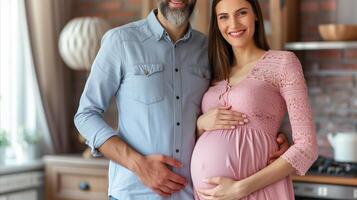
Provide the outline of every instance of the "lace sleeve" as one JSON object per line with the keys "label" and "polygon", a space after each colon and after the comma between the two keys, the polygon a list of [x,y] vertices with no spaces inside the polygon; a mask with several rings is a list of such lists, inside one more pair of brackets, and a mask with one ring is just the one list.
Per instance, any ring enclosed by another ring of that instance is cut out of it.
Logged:
{"label": "lace sleeve", "polygon": [[315,127],[313,122],[312,113],[307,92],[307,89],[301,65],[297,57],[292,52],[286,52],[281,68],[280,75],[280,92],[286,103],[292,130],[293,145],[281,156],[286,160],[295,168],[298,175],[304,175],[318,156],[318,152]]}

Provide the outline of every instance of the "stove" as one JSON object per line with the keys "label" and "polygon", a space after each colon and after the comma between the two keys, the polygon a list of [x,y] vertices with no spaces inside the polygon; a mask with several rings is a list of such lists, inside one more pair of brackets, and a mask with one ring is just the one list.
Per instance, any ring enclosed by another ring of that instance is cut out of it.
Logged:
{"label": "stove", "polygon": [[338,162],[330,158],[319,156],[318,158],[309,170],[307,174],[320,175],[334,176],[351,177],[357,177],[357,163],[350,163]]}
{"label": "stove", "polygon": [[294,183],[294,188],[295,196],[296,200],[312,200],[327,199],[342,200],[357,199],[357,163],[348,163],[338,162],[332,159],[320,156],[315,162],[309,170],[306,176],[300,177],[293,177]]}

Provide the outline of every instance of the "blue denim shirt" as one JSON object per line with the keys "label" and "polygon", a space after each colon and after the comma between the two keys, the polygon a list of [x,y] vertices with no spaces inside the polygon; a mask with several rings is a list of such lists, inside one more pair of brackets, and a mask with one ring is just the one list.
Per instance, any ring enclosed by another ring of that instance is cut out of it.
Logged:
{"label": "blue denim shirt", "polygon": [[[169,36],[156,18],[155,11],[152,11],[147,18],[108,31],[103,37],[102,45],[94,62],[80,101],[79,107],[75,119],[75,124],[79,131],[86,139],[94,155],[100,155],[96,149],[112,136],[118,136],[142,155],[161,154],[175,158],[183,163],[183,167],[179,169],[171,169],[176,173],[185,177],[190,184],[182,190],[166,199],[185,200],[193,199],[190,171],[190,163],[191,155],[195,142],[195,136],[196,120],[201,111],[200,106],[202,97],[209,85],[210,74],[207,51],[207,39],[203,34],[189,28],[186,34],[174,44]],[[151,200],[164,199],[145,187],[135,174],[115,162],[110,162],[109,171],[109,195],[121,200]],[[119,130],[114,130],[104,122],[103,115],[112,97],[115,97],[119,115]]]}

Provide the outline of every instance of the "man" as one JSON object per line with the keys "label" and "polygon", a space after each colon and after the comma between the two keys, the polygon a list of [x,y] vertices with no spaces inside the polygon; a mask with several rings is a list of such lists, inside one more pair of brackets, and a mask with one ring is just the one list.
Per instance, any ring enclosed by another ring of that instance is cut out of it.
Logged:
{"label": "man", "polygon": [[[195,131],[197,118],[200,113],[200,105],[202,96],[209,86],[210,73],[207,55],[207,42],[204,35],[191,29],[188,21],[197,0],[157,0],[158,10],[152,11],[146,19],[131,23],[121,27],[110,30],[103,38],[101,48],[94,62],[81,99],[79,108],[75,118],[75,124],[81,134],[85,137],[95,156],[103,155],[111,160],[109,168],[109,194],[113,199],[126,200],[154,200],[167,198],[174,200],[188,200],[193,199],[193,195],[190,177],[190,163],[191,155],[195,142]],[[112,97],[116,97],[116,101],[119,113],[119,131],[115,131],[104,122],[103,115]],[[231,120],[238,124],[237,120],[241,114],[230,110]]]}

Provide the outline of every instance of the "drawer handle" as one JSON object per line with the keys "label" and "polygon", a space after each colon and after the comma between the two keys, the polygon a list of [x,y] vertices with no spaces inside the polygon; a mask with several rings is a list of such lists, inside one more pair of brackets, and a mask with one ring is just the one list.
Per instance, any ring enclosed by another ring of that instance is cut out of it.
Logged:
{"label": "drawer handle", "polygon": [[85,182],[80,182],[79,186],[80,190],[85,191],[86,191],[90,190],[90,186],[89,183]]}

